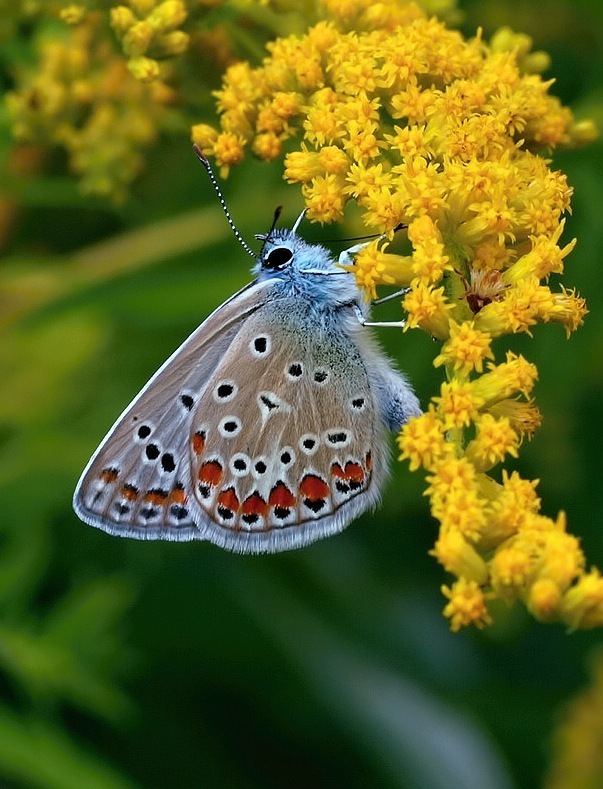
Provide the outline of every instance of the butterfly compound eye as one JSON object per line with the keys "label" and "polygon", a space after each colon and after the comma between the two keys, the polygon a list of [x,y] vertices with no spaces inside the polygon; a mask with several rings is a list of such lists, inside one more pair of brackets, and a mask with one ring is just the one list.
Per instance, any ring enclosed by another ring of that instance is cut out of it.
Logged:
{"label": "butterfly compound eye", "polygon": [[282,268],[292,259],[293,255],[292,250],[284,246],[282,247],[276,247],[269,252],[262,264],[263,268],[277,270]]}

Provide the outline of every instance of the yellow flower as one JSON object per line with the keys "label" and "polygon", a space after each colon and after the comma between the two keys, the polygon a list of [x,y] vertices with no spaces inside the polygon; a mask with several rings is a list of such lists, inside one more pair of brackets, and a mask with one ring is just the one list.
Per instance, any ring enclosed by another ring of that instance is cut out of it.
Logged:
{"label": "yellow flower", "polygon": [[562,292],[558,294],[553,294],[553,304],[547,314],[545,319],[549,321],[564,323],[566,334],[569,337],[571,333],[581,326],[588,311],[586,307],[584,299],[576,295],[574,291],[569,291],[562,287]]}
{"label": "yellow flower", "polygon": [[427,412],[407,423],[404,427],[398,439],[398,444],[401,451],[400,459],[409,459],[411,469],[415,470],[422,466],[428,468],[433,467],[435,463],[450,453],[450,446],[445,442],[444,428],[434,409],[430,408]]}
{"label": "yellow flower", "polygon": [[503,417],[507,419],[513,430],[517,432],[521,437],[526,436],[531,437],[535,431],[541,424],[541,415],[539,411],[532,401],[523,401],[516,398],[511,399],[504,399],[492,404],[489,409],[489,413],[493,416],[497,418]]}
{"label": "yellow flower", "polygon": [[[563,593],[583,570],[585,561],[577,538],[562,531],[552,530],[548,535],[537,570],[539,578],[545,578],[554,582]],[[565,524],[564,516],[562,517]]]}
{"label": "yellow flower", "polygon": [[342,218],[345,201],[343,194],[344,180],[337,174],[330,173],[324,176],[317,176],[308,183],[303,185],[302,192],[306,201],[308,218],[329,222]]}
{"label": "yellow flower", "polygon": [[[351,195],[360,202],[367,198],[369,194],[379,193],[383,189],[387,189],[392,181],[392,177],[390,173],[385,171],[383,163],[372,165],[367,165],[359,163],[352,163],[349,167],[347,179],[346,193]],[[346,160],[349,162],[347,155]]]}
{"label": "yellow flower", "polygon": [[467,426],[477,418],[478,407],[474,399],[471,384],[454,379],[449,382],[443,382],[441,388],[441,396],[433,398],[446,429]]}
{"label": "yellow flower", "polygon": [[530,393],[537,378],[537,369],[535,365],[530,363],[521,356],[508,352],[507,361],[498,365],[490,364],[489,371],[481,376],[473,382],[473,393],[487,408],[520,392],[526,397]]}
{"label": "yellow flower", "polygon": [[558,585],[550,579],[546,578],[540,578],[531,585],[526,603],[529,610],[539,621],[554,621],[559,618],[560,607],[562,599],[562,592]]}
{"label": "yellow flower", "polygon": [[128,6],[116,6],[110,9],[110,22],[128,60],[128,68],[135,77],[143,81],[152,81],[158,79],[160,75],[159,59],[181,55],[189,46],[189,34],[177,28],[185,23],[188,13],[185,3],[181,0],[163,0],[163,2],[134,2],[130,1]]}
{"label": "yellow flower", "polygon": [[594,569],[588,573],[581,576],[577,582],[564,596],[562,607],[562,618],[572,629],[600,627],[603,623],[603,579],[598,570]]}
{"label": "yellow flower", "polygon": [[488,568],[486,562],[471,545],[460,530],[451,528],[441,532],[439,537],[431,553],[448,572],[483,585],[488,579]]}
{"label": "yellow flower", "polygon": [[464,457],[454,457],[446,456],[433,465],[433,473],[427,476],[427,480],[430,484],[424,493],[434,501],[443,501],[454,489],[473,489],[478,482],[475,467]]}
{"label": "yellow flower", "polygon": [[213,146],[213,153],[217,161],[221,168],[221,173],[223,176],[227,175],[229,167],[240,163],[243,157],[244,139],[240,136],[229,132],[225,132],[218,135]]}
{"label": "yellow flower", "polygon": [[346,268],[354,273],[359,287],[364,288],[367,298],[376,299],[376,284],[395,284],[404,286],[409,284],[412,278],[412,263],[411,258],[387,253],[378,247],[383,243],[378,239],[368,244],[356,254],[352,265]]}
{"label": "yellow flower", "polygon": [[524,279],[534,277],[539,280],[546,278],[552,273],[563,274],[563,259],[575,248],[576,238],[563,247],[559,247],[558,243],[566,222],[562,220],[551,235],[544,235],[534,236],[530,239],[532,247],[530,251],[523,255],[505,271],[502,277],[507,285],[517,284]]}
{"label": "yellow flower", "polygon": [[159,76],[160,71],[158,61],[141,55],[131,57],[128,61],[128,68],[131,74],[138,80],[142,82],[154,82]]}
{"label": "yellow flower", "polygon": [[72,25],[76,25],[80,23],[84,20],[86,13],[86,8],[81,5],[73,4],[61,9],[60,14],[61,19],[67,24]]}
{"label": "yellow flower", "polygon": [[507,454],[517,458],[519,438],[511,426],[510,422],[506,417],[496,418],[487,412],[478,416],[475,421],[477,432],[476,438],[469,443],[466,449],[466,456],[474,464],[478,471],[486,471],[502,461]]}
{"label": "yellow flower", "polygon": [[476,581],[462,578],[449,587],[442,585],[442,592],[449,601],[444,609],[444,616],[450,619],[450,628],[455,633],[462,628],[472,624],[479,628],[491,624],[492,618],[487,610],[486,595]]}
{"label": "yellow flower", "polygon": [[490,563],[491,584],[497,595],[501,598],[510,601],[518,597],[526,586],[532,570],[532,561],[530,555],[515,545],[499,549],[495,554]]}
{"label": "yellow flower", "polygon": [[450,320],[448,316],[452,306],[448,303],[444,294],[444,288],[433,288],[420,282],[404,297],[403,306],[407,314],[406,328],[412,328],[419,327],[435,338],[442,339],[448,336]]}
{"label": "yellow flower", "polygon": [[494,358],[490,345],[491,339],[488,333],[476,330],[473,320],[458,324],[451,320],[449,324],[450,335],[448,340],[443,345],[441,353],[434,360],[434,366],[447,365],[461,376],[466,376],[473,371],[482,372],[484,360],[490,358]]}
{"label": "yellow flower", "polygon": [[213,151],[215,143],[218,137],[218,132],[212,127],[206,124],[197,124],[191,128],[191,139],[201,150],[206,155]]}
{"label": "yellow flower", "polygon": [[412,266],[413,272],[418,281],[428,285],[438,283],[446,271],[452,269],[439,232],[433,220],[426,214],[410,222],[408,230],[408,236],[413,245]]}
{"label": "yellow flower", "polygon": [[482,542],[484,550],[504,544],[508,538],[518,533],[530,520],[533,515],[539,511],[540,501],[536,494],[537,480],[523,480],[516,471],[509,475],[504,469],[502,486],[493,490],[491,496],[488,524]]}
{"label": "yellow flower", "polygon": [[440,521],[441,527],[441,533],[445,533],[452,529],[456,530],[468,539],[474,541],[478,541],[487,523],[487,516],[483,500],[476,488],[466,488],[454,487],[447,496],[440,499],[433,496],[431,509],[432,515]]}
{"label": "yellow flower", "polygon": [[[32,141],[42,145],[54,145],[65,150],[71,170],[79,177],[83,193],[101,195],[119,203],[125,198],[131,183],[143,167],[146,148],[156,139],[158,126],[166,112],[165,105],[173,99],[172,91],[161,81],[145,84],[135,79],[127,67],[125,59],[108,46],[101,12],[82,11],[82,6],[64,8],[62,17],[71,27],[65,28],[64,37],[39,38],[39,69],[22,66],[16,75],[16,88],[6,96],[7,110],[15,137]],[[134,68],[139,68],[145,80],[148,67],[154,72],[158,65],[139,58],[132,61]]]}

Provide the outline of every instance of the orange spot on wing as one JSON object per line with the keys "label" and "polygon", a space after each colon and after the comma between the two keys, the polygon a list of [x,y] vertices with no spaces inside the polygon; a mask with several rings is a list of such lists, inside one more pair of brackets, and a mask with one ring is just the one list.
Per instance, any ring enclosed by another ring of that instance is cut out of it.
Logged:
{"label": "orange spot on wing", "polygon": [[346,474],[344,470],[339,463],[333,463],[331,469],[331,473],[336,477],[340,479],[346,479]]}
{"label": "orange spot on wing", "polygon": [[165,504],[168,498],[168,494],[167,491],[156,489],[158,490],[150,490],[145,493],[144,500],[150,504],[157,506],[161,506]]}
{"label": "orange spot on wing", "polygon": [[187,499],[186,495],[182,487],[175,487],[171,492],[169,498],[170,503],[181,504],[185,504]]}
{"label": "orange spot on wing", "polygon": [[322,479],[315,475],[307,474],[302,480],[300,486],[300,494],[311,501],[324,500],[329,496],[330,491],[328,486]]}
{"label": "orange spot on wing", "polygon": [[199,481],[208,485],[215,487],[222,481],[223,475],[223,467],[218,461],[212,460],[204,463],[201,467],[198,473],[198,477]]}
{"label": "orange spot on wing", "polygon": [[126,484],[122,486],[121,494],[123,498],[129,501],[134,501],[138,497],[139,491],[134,485],[130,484]]}
{"label": "orange spot on wing", "polygon": [[281,480],[271,490],[269,498],[269,505],[276,508],[290,509],[296,505],[296,498],[293,494]]}
{"label": "orange spot on wing", "polygon": [[334,477],[345,480],[350,480],[358,482],[362,482],[364,478],[364,470],[360,464],[354,461],[348,461],[343,469],[339,463],[334,463],[331,467],[331,471]]}
{"label": "orange spot on wing", "polygon": [[117,478],[119,474],[119,470],[115,468],[108,468],[101,471],[100,477],[104,482],[109,483],[113,483]]}
{"label": "orange spot on wing", "polygon": [[218,496],[218,505],[219,505],[233,512],[237,512],[239,505],[239,501],[234,489],[231,487],[220,492]]}
{"label": "orange spot on wing", "polygon": [[350,461],[346,463],[345,472],[346,478],[355,482],[362,483],[364,479],[364,471],[361,465],[355,462]]}
{"label": "orange spot on wing", "polygon": [[193,452],[197,455],[201,455],[205,447],[206,440],[206,436],[205,432],[201,431],[197,431],[193,436],[192,440],[192,444]]}
{"label": "orange spot on wing", "polygon": [[266,515],[268,506],[262,497],[256,491],[246,498],[242,505],[242,513],[245,515],[254,515],[264,516]]}

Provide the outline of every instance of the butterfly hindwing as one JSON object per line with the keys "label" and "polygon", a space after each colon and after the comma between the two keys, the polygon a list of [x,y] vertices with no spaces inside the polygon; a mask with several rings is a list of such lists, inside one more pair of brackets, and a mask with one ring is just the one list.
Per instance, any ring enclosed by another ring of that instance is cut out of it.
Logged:
{"label": "butterfly hindwing", "polygon": [[341,530],[353,518],[376,501],[385,468],[383,428],[377,416],[365,366],[355,343],[347,335],[326,330],[295,303],[275,302],[263,308],[247,319],[211,376],[194,409],[189,448],[195,499],[207,517],[199,520],[199,537],[240,552],[280,551],[303,545]]}

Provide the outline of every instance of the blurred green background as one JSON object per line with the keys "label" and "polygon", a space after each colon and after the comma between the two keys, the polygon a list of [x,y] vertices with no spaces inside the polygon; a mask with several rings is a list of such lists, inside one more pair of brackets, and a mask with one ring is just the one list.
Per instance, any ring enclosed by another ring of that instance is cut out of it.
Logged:
{"label": "blurred green background", "polygon": [[[236,557],[207,544],[148,544],[112,538],[80,523],[71,510],[71,495],[80,472],[112,421],[168,355],[214,307],[247,281],[249,260],[230,233],[208,181],[191,152],[186,128],[165,134],[146,154],[145,168],[123,205],[82,197],[59,161],[50,174],[2,175],[2,189],[15,208],[0,267],[0,783],[10,787],[302,787],[503,788],[603,786],[603,692],[590,707],[592,744],[575,727],[565,739],[558,732],[572,698],[592,682],[591,669],[601,637],[599,632],[566,633],[561,627],[537,624],[520,608],[496,607],[493,627],[452,635],[441,615],[444,572],[427,553],[436,538],[419,477],[397,463],[382,508],[352,524],[342,535],[293,553],[266,557]],[[514,337],[512,345],[540,367],[536,397],[545,422],[515,465],[528,478],[539,478],[544,513],[553,516],[563,508],[591,563],[603,568],[603,447],[603,288],[602,263],[603,147],[600,142],[582,150],[554,154],[554,166],[566,172],[576,191],[565,237],[580,240],[567,262],[565,284],[585,295],[591,311],[583,328],[568,342],[559,326],[537,327],[534,339]],[[590,1],[461,2],[465,35],[483,25],[486,39],[502,24],[530,34],[552,57],[553,91],[578,114],[603,121],[603,9]],[[290,225],[302,205],[296,188],[282,183],[279,167],[249,160],[223,184],[233,216],[246,239],[267,228],[275,205],[285,205],[283,222]],[[430,364],[436,347],[421,333],[380,332],[383,341],[427,403],[440,379]],[[582,771],[560,772],[573,738],[587,750]],[[11,89],[12,41],[0,48],[4,90]],[[12,144],[4,110],[0,116],[3,163]],[[306,226],[311,240],[332,239],[334,229]],[[24,25],[17,32],[24,42],[31,31]]]}

